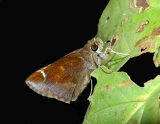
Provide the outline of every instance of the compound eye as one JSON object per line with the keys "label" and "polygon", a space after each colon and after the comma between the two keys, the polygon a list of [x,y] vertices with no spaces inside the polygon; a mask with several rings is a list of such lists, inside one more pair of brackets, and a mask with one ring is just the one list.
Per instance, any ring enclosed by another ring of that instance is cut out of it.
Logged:
{"label": "compound eye", "polygon": [[98,45],[94,44],[91,46],[91,48],[94,52],[95,51],[98,49]]}

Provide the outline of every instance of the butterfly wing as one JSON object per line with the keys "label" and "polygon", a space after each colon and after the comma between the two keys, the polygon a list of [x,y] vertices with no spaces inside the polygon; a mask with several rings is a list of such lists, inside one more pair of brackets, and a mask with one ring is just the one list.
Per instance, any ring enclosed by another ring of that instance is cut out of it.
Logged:
{"label": "butterfly wing", "polygon": [[51,68],[52,66],[51,64],[47,66],[40,69],[32,74],[27,78],[25,82],[26,82],[26,83],[32,90],[41,95],[49,97],[52,97],[52,95],[48,89],[45,83],[44,82],[45,78],[45,74],[47,74]]}
{"label": "butterfly wing", "polygon": [[74,52],[70,54],[69,54],[50,65],[46,67],[39,70],[31,75],[26,81],[26,82],[30,87],[32,89],[41,95],[50,97],[55,98],[58,100],[68,103],[70,103],[70,101],[75,101],[79,95],[87,85],[89,83],[90,79],[90,73],[91,73],[88,69],[88,62],[84,59],[83,55],[84,54],[80,55],[82,53],[78,52]]}

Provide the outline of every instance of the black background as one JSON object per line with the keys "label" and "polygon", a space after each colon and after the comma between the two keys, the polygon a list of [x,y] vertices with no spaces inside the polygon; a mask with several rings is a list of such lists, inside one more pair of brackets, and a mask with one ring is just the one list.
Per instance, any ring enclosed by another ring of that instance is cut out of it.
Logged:
{"label": "black background", "polygon": [[[12,121],[12,123],[31,124],[47,124],[51,123],[56,124],[81,124],[83,120],[86,111],[89,104],[87,100],[90,92],[90,84],[82,94],[77,101],[70,104],[66,104],[59,101],[41,96],[35,93],[26,86],[24,82],[29,75],[38,69],[57,60],[57,59],[74,50],[82,47],[90,39],[96,35],[98,21],[101,14],[108,2],[107,0],[97,0],[59,1],[46,1],[42,0],[34,1],[18,1],[0,0],[1,21],[1,39],[3,51],[2,52],[2,62],[4,62],[4,77],[5,81],[3,82],[6,86],[2,88],[4,90],[3,94],[5,107],[4,115],[8,118],[4,121]],[[130,75],[132,80],[142,87],[144,82],[155,77],[159,73],[152,62],[153,54],[144,54],[142,56],[129,60],[125,66],[120,71],[125,71]],[[93,79],[94,85],[97,82]]]}

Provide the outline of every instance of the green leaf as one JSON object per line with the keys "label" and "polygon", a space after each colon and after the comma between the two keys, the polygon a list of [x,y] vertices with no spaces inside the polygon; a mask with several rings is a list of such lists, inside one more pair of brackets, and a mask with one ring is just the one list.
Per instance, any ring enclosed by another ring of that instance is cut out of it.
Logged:
{"label": "green leaf", "polygon": [[93,95],[89,98],[90,104],[86,115],[83,124],[159,124],[160,122],[160,112],[159,108],[160,104],[159,100],[160,94],[160,75],[158,76],[153,80],[148,81],[145,85],[144,87],[140,87],[133,82],[125,72],[115,72],[111,74],[107,74],[101,69],[96,69],[92,74],[97,80],[97,84],[95,87]]}
{"label": "green leaf", "polygon": [[[98,37],[99,37],[104,41],[105,45],[104,50],[106,47],[110,47],[115,51],[121,53],[129,54],[131,56],[122,57],[118,55],[114,54],[109,55],[107,60],[104,62],[105,66],[114,71],[118,71],[130,58],[141,55],[142,54],[148,52],[153,53],[157,51],[159,49],[160,45],[160,1],[158,0],[110,0],[110,1],[107,6],[103,12],[101,17],[100,18],[98,26]],[[153,59],[156,61],[155,64],[157,68],[159,65],[156,60],[157,59]],[[105,43],[106,41],[110,41],[110,43]]]}
{"label": "green leaf", "polygon": [[158,67],[160,66],[160,48],[158,49],[157,49],[154,55],[154,60],[153,58],[155,66]]}
{"label": "green leaf", "polygon": [[[95,87],[93,95],[89,98],[90,105],[86,114],[83,124],[160,124],[160,104],[159,100],[160,94],[160,75],[153,80],[147,82],[144,87],[140,87],[133,82],[125,72],[116,72],[131,58],[138,56],[147,52],[154,53],[153,61],[154,61],[156,67],[160,67],[160,0],[110,0],[110,1],[100,17],[97,36],[103,40],[104,44],[103,51],[108,47],[115,51],[113,54],[108,54],[108,58],[101,64],[104,64],[103,69],[105,70],[97,69],[91,74],[96,78],[98,83]],[[123,57],[117,54],[120,53],[129,54],[129,56]],[[106,70],[112,72],[111,74],[107,74],[103,71]],[[107,69],[104,68],[107,67]]]}

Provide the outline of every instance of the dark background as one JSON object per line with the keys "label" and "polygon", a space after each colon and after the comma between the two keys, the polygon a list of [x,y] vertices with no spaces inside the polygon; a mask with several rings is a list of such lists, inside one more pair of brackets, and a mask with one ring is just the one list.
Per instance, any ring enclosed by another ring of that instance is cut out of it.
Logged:
{"label": "dark background", "polygon": [[[2,88],[4,91],[3,93],[5,108],[3,115],[8,118],[4,120],[13,122],[11,123],[32,124],[47,124],[51,123],[58,124],[81,124],[82,122],[89,103],[87,100],[90,92],[90,84],[82,94],[77,101],[70,104],[66,104],[59,101],[41,96],[35,93],[26,86],[24,82],[29,75],[38,69],[53,62],[59,58],[72,51],[82,47],[90,39],[96,35],[97,31],[97,26],[100,15],[107,4],[109,0],[97,0],[53,1],[46,1],[42,0],[34,1],[24,0],[18,1],[0,0],[1,24],[1,36],[2,48],[4,48],[1,53],[3,58],[1,61],[5,63],[4,68],[4,77],[5,81],[3,82],[6,86]],[[158,73],[158,69],[155,68],[153,62],[152,63],[153,54],[144,54],[142,56],[129,60],[125,66],[120,71],[125,71],[130,75],[132,80],[138,83],[142,87],[144,82],[155,77]],[[94,86],[96,82],[95,79],[93,79]]]}

